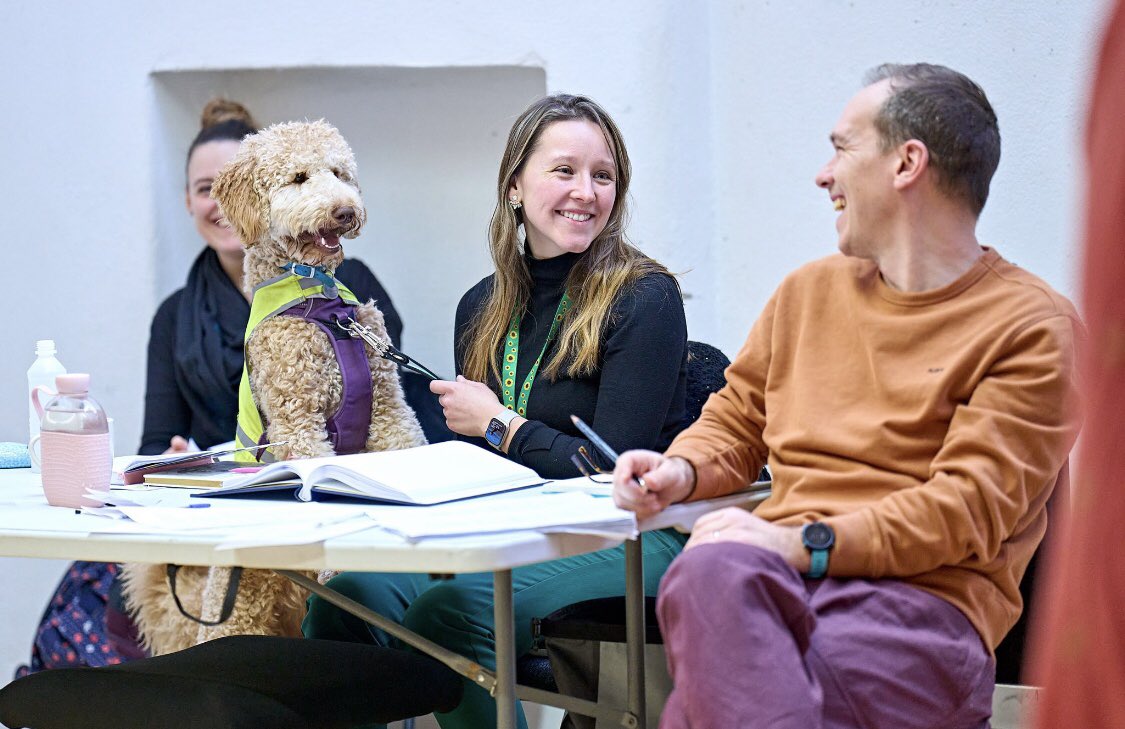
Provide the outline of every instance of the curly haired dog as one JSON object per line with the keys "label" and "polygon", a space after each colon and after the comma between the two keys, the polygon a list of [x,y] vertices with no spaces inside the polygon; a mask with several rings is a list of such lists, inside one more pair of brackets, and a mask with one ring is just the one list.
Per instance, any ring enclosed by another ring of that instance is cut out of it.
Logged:
{"label": "curly haired dog", "polygon": [[[322,121],[277,124],[244,139],[237,154],[214,180],[212,195],[246,247],[243,288],[252,295],[261,284],[277,278],[290,263],[324,268],[330,276],[343,259],[340,238],[355,238],[366,219],[351,149],[335,128]],[[245,348],[250,387],[270,443],[287,442],[274,451],[279,459],[309,458],[334,454],[326,422],[342,403],[343,379],[331,341],[320,327],[296,316],[274,316],[257,325]],[[126,602],[133,611],[145,646],[154,654],[167,653],[228,634],[299,635],[304,612],[305,591],[268,570],[244,570],[231,618],[217,626],[202,625],[183,617],[173,603],[164,565],[130,564],[123,571]],[[370,423],[363,451],[403,449],[426,442],[414,413],[405,402],[395,365],[367,350],[373,392]],[[176,589],[187,612],[212,621],[218,617],[230,575],[230,568],[180,568]],[[386,339],[383,314],[370,302],[357,307],[355,319]]]}

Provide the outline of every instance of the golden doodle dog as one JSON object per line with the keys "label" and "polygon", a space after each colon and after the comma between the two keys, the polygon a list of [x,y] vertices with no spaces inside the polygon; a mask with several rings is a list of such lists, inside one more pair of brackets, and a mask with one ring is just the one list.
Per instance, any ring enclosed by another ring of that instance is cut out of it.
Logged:
{"label": "golden doodle dog", "polygon": [[[349,294],[331,276],[343,259],[341,238],[355,238],[366,219],[351,149],[335,128],[323,121],[277,124],[247,138],[213,183],[212,194],[245,247],[243,290],[253,295],[243,388],[240,394],[239,444],[286,443],[271,450],[275,459],[313,458],[343,452],[391,450],[421,445],[426,441],[415,415],[404,399],[395,365],[360,345],[360,354],[347,357],[332,341],[350,338],[334,332],[331,320],[310,311],[333,311]],[[230,618],[214,626],[187,619],[175,605],[165,565],[130,564],[122,571],[126,604],[133,612],[145,647],[157,656],[225,635],[256,634],[298,636],[305,609],[305,591],[272,571],[244,569]],[[186,612],[213,624],[220,615],[232,573],[230,568],[183,567],[177,573],[176,592]],[[387,337],[382,314],[369,301],[349,312],[384,341]],[[286,300],[294,291],[315,292],[281,315],[271,315],[256,323],[256,312],[275,309],[277,295]],[[347,374],[350,382],[370,380],[370,399],[345,386],[345,371],[355,371],[357,355],[370,376]],[[254,400],[248,409],[245,387]]]}

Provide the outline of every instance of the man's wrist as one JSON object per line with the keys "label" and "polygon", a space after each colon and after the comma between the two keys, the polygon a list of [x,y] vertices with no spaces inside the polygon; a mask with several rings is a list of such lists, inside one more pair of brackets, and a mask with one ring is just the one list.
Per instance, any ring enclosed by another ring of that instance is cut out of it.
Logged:
{"label": "man's wrist", "polygon": [[804,544],[801,533],[801,527],[797,526],[785,527],[785,556],[787,562],[802,575],[807,574],[811,566],[811,556]]}
{"label": "man's wrist", "polygon": [[671,456],[670,460],[677,462],[681,472],[684,484],[686,482],[686,489],[682,495],[678,494],[672,503],[681,503],[689,500],[695,491],[697,480],[697,476],[693,464],[686,458],[679,456]]}

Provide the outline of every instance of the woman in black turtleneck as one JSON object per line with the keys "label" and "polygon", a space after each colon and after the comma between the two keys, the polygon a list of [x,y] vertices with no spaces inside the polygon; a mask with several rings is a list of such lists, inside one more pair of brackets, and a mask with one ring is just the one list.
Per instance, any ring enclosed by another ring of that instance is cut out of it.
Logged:
{"label": "woman in black turtleneck", "polygon": [[[628,244],[623,230],[631,165],[619,132],[607,114],[588,98],[560,95],[539,100],[523,113],[512,128],[500,170],[497,205],[489,231],[496,272],[473,287],[458,304],[455,332],[456,380],[430,383],[439,397],[448,427],[461,437],[494,449],[552,479],[580,475],[571,460],[581,446],[595,458],[597,450],[575,430],[569,415],[578,415],[615,449],[648,448],[663,450],[685,424],[686,323],[678,285],[667,269]],[[425,575],[343,573],[328,585],[432,640],[491,668],[495,665],[491,574],[458,575],[455,580],[434,583]],[[624,593],[623,547],[512,570],[517,650],[524,653],[531,645],[530,620],[573,602]],[[303,628],[306,636],[390,644],[387,636],[314,596]],[[645,593],[655,595],[660,578],[686,538],[670,530],[643,534]],[[437,718],[443,728],[495,726],[495,703],[484,690],[468,681],[460,707]]]}
{"label": "woman in black turtleneck", "polygon": [[[566,478],[579,475],[570,459],[583,444],[588,454],[599,453],[575,428],[569,416],[578,415],[619,452],[649,444],[662,452],[685,424],[684,393],[684,354],[686,335],[682,301],[675,280],[665,273],[653,272],[636,281],[615,298],[602,336],[600,365],[590,373],[570,375],[564,372],[553,382],[540,371],[533,383],[524,418],[517,419],[503,445],[508,457],[531,468],[546,478]],[[567,253],[539,260],[531,252],[523,257],[532,281],[527,308],[519,324],[519,354],[514,382],[523,384],[545,342],[569,274],[585,253]],[[489,276],[467,292],[458,306],[455,332],[470,331],[471,321],[492,289],[495,276]],[[462,338],[454,345],[458,372],[464,373],[467,345]],[[452,420],[449,425],[463,436],[487,448],[486,441],[468,428],[459,431]],[[487,378],[489,391],[499,391],[495,377]],[[448,410],[457,406],[453,396],[442,399]],[[500,406],[492,405],[493,412],[483,411],[490,418]],[[599,460],[600,467],[611,469],[612,465]]]}

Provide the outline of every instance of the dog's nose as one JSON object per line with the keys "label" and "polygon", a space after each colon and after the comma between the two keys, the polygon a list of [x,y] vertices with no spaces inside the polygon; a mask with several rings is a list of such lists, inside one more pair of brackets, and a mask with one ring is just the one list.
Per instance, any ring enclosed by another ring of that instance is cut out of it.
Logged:
{"label": "dog's nose", "polygon": [[342,206],[334,211],[333,216],[336,222],[342,226],[348,226],[352,224],[355,218],[356,213],[354,208],[350,206]]}

